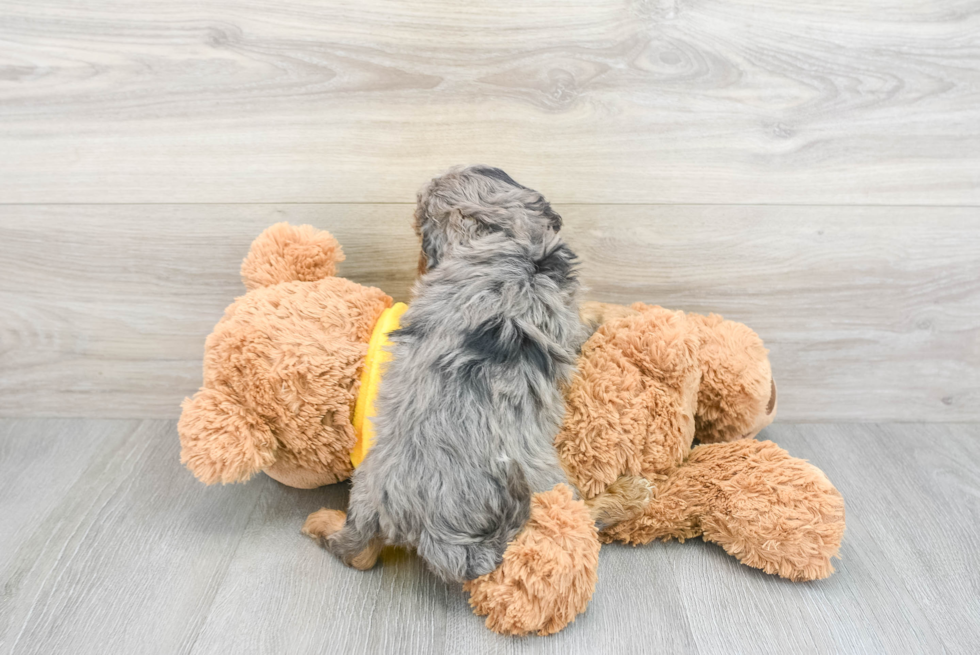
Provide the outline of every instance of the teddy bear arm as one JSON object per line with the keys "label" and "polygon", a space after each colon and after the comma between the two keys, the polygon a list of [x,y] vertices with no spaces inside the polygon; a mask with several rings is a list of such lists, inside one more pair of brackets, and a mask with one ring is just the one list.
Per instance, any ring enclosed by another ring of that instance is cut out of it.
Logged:
{"label": "teddy bear arm", "polygon": [[207,484],[243,482],[276,462],[277,442],[267,422],[228,392],[205,387],[183,403],[178,428],[181,445],[181,463],[186,464],[198,479]]}
{"label": "teddy bear arm", "polygon": [[567,412],[563,427],[556,439],[556,446],[569,476],[586,498],[593,498],[622,476],[653,476],[672,469],[682,462],[689,451],[695,434],[695,414],[700,376],[697,333],[689,326],[684,314],[638,303],[633,308],[621,308],[629,314],[607,320],[588,341],[579,360],[578,371],[567,394]]}
{"label": "teddy bear arm", "polygon": [[594,523],[588,509],[581,500],[576,500],[568,486],[559,483],[554,489],[537,494],[532,499],[530,518],[524,529],[508,546],[501,565],[490,573],[465,583],[464,588],[470,595],[470,604],[477,615],[486,616],[486,626],[496,632],[507,635],[552,634],[562,629],[586,609],[597,582],[598,555],[600,546]]}

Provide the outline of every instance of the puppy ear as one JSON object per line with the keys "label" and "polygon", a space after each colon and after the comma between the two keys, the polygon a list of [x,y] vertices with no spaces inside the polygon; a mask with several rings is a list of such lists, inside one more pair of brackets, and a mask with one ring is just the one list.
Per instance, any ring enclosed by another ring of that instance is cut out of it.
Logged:
{"label": "puppy ear", "polygon": [[542,275],[551,279],[560,287],[565,286],[568,282],[576,280],[576,268],[578,263],[576,254],[563,242],[556,238],[546,246],[540,258],[535,261],[535,271],[537,275]]}
{"label": "puppy ear", "polygon": [[221,391],[203,388],[194,396],[184,401],[178,427],[181,444],[181,460],[204,484],[242,482],[275,463],[277,443],[266,422],[251,410]]}
{"label": "puppy ear", "polygon": [[419,264],[419,271],[420,275],[436,267],[442,257],[446,241],[445,236],[432,219],[425,219],[419,220],[417,229],[421,242],[421,250]]}
{"label": "puppy ear", "polygon": [[563,226],[563,219],[542,196],[540,202],[537,206],[537,210],[555,233],[559,232]]}

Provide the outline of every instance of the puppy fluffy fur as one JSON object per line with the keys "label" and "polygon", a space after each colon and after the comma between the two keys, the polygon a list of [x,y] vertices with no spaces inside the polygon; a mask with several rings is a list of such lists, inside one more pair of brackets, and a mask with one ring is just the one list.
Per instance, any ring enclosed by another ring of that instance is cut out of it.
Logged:
{"label": "puppy fluffy fur", "polygon": [[403,317],[403,328],[392,334],[393,356],[377,399],[376,440],[363,465],[354,473],[349,510],[343,528],[324,538],[325,546],[342,560],[360,568],[373,563],[381,542],[414,547],[435,573],[447,581],[469,580],[495,570],[507,546],[529,519],[531,495],[567,482],[553,443],[564,416],[564,403],[560,387],[568,382],[585,333],[577,315],[575,255],[557,235],[562,220],[540,193],[522,186],[496,167],[477,166],[454,169],[428,183],[419,194],[414,226],[421,239],[423,258],[412,304]]}

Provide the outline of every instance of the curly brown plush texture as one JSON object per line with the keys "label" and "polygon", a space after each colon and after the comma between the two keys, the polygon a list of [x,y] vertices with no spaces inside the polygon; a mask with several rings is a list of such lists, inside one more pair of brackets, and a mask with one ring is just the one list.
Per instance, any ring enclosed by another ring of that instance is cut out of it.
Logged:
{"label": "curly brown plush texture", "polygon": [[305,281],[311,282],[334,276],[336,272],[336,265],[345,259],[340,244],[329,232],[318,230],[309,225],[294,226],[287,223],[277,223],[266,230],[254,242],[241,267],[242,280],[248,290],[271,286],[282,282]]}
{"label": "curly brown plush texture", "polygon": [[744,564],[796,581],[823,579],[835,571],[830,560],[837,554],[845,526],[844,499],[821,471],[805,461],[793,457],[770,441],[744,440],[696,447],[683,464],[655,481],[653,497],[642,515],[606,530],[601,536],[604,542],[618,540],[632,544],[644,544],[656,539],[681,541],[698,536],[720,545]]}
{"label": "curly brown plush texture", "polygon": [[758,336],[747,327],[712,314],[707,317],[636,303],[629,308],[599,303],[582,303],[582,318],[586,323],[598,327],[583,347],[577,372],[568,390],[566,420],[555,442],[567,472],[586,498],[594,497],[622,475],[640,475],[652,479],[684,461],[695,438],[707,443],[754,436],[775,417],[775,389],[766,350]]}
{"label": "curly brown plush texture", "polygon": [[250,291],[230,305],[205,344],[204,385],[194,397],[184,401],[178,428],[182,446],[181,459],[201,481],[209,484],[245,481],[260,470],[293,487],[311,488],[346,479],[351,474],[350,452],[355,440],[351,417],[359,386],[359,377],[371,332],[381,312],[392,304],[391,298],[379,290],[336,277],[310,280],[313,275],[331,274],[343,256],[338,243],[328,233],[282,223],[272,226],[256,239],[241,271]]}
{"label": "curly brown plush texture", "polygon": [[492,630],[504,635],[551,634],[562,629],[586,608],[595,588],[600,545],[593,521],[585,504],[573,498],[572,491],[563,483],[553,489],[533,496],[530,518],[524,529],[508,547],[502,564],[494,571],[464,584],[464,590],[470,593],[470,604],[477,615],[487,615],[486,626]]}
{"label": "curly brown plush texture", "polygon": [[[626,476],[642,476],[653,485],[652,499],[643,511],[603,531],[601,538],[636,544],[658,539],[703,537],[719,544],[745,564],[795,580],[811,580],[829,576],[844,530],[844,501],[822,472],[804,461],[791,457],[772,443],[750,439],[773,420],[777,403],[767,353],[757,335],[745,326],[714,315],[705,317],[637,303],[629,307],[586,302],[582,308],[583,320],[596,330],[583,348],[578,372],[569,389],[566,421],[556,443],[569,475],[588,499],[604,493],[603,504],[620,508],[618,482]],[[694,437],[706,444],[690,450]]]}
{"label": "curly brown plush texture", "polygon": [[[746,564],[797,581],[828,576],[844,530],[844,505],[839,493],[818,469],[771,444],[750,439],[773,420],[778,405],[766,351],[757,335],[742,324],[635,303],[632,307],[584,302],[581,315],[596,331],[581,352],[579,372],[567,391],[566,422],[556,443],[571,480],[579,485],[588,502],[576,501],[568,487],[559,486],[532,499],[531,520],[506,551],[501,568],[466,584],[472,606],[492,630],[505,634],[553,634],[584,611],[595,587],[599,539],[639,544],[658,539],[685,539],[703,535]],[[291,487],[310,488],[345,479],[351,474],[349,451],[355,440],[350,420],[368,339],[379,314],[392,300],[380,291],[331,276],[344,255],[332,236],[309,227],[278,224],[258,237],[241,269],[248,293],[231,305],[206,344],[204,387],[186,402],[179,426],[183,460],[205,483],[241,481],[261,470]],[[343,513],[327,509],[313,515],[303,530],[320,540],[341,526]],[[373,565],[376,548],[358,566]],[[595,520],[606,528],[596,535]],[[706,445],[690,448],[695,438]]]}
{"label": "curly brown plush texture", "polygon": [[726,320],[715,314],[708,315],[686,314],[686,318],[696,329],[700,341],[699,356],[702,374],[698,392],[696,422],[696,437],[702,443],[716,443],[755,436],[774,419],[776,411],[776,391],[766,349],[757,334],[744,324]]}
{"label": "curly brown plush texture", "polygon": [[578,370],[568,391],[565,423],[555,442],[563,463],[571,479],[586,498],[593,498],[622,475],[650,477],[681,463],[690,449],[695,430],[694,416],[701,375],[698,358],[699,339],[682,312],[671,312],[659,311],[634,312],[603,324],[585,344],[578,362]]}

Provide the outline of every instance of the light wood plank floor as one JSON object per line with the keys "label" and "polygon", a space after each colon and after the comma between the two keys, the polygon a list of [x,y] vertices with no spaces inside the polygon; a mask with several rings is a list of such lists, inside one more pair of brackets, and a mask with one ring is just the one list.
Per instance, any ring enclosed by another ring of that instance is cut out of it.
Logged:
{"label": "light wood plank floor", "polygon": [[306,513],[323,506],[342,508],[347,500],[344,484],[310,492],[286,488],[263,476],[244,486],[205,488],[178,464],[178,441],[173,421],[33,419],[0,419],[0,653],[425,653],[623,653],[856,652],[877,653],[976,652],[980,622],[980,425],[774,425],[763,435],[825,470],[847,501],[847,531],[836,573],[826,581],[797,585],[739,565],[718,547],[698,541],[638,547],[603,547],[598,588],[587,612],[561,634],[547,638],[508,639],[491,633],[471,614],[460,588],[444,585],[424,571],[413,554],[388,550],[380,567],[365,574],[345,568],[298,532]]}

